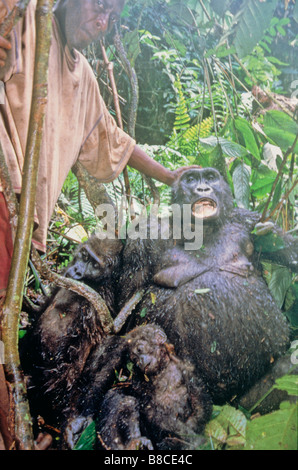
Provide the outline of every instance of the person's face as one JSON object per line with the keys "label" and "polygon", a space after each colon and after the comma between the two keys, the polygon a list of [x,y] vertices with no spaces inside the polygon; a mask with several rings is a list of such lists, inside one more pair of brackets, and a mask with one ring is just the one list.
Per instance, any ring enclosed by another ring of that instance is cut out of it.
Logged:
{"label": "person's face", "polygon": [[64,22],[66,41],[70,48],[82,49],[89,45],[90,43],[99,39],[101,35],[102,35],[109,30],[114,22],[118,20],[124,5],[124,0],[67,0],[65,10],[65,24]]}

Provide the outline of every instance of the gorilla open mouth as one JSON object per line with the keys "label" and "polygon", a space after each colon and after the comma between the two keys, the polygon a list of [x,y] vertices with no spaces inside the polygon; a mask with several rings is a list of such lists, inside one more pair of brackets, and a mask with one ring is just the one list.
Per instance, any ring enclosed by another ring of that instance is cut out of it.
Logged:
{"label": "gorilla open mouth", "polygon": [[192,212],[193,216],[197,218],[202,219],[213,217],[217,215],[217,206],[216,202],[212,199],[208,198],[201,198],[192,205]]}

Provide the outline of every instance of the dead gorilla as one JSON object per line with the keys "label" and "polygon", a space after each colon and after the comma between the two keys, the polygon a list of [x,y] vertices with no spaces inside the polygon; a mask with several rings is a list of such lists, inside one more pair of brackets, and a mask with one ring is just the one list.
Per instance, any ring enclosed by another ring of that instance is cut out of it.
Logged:
{"label": "dead gorilla", "polygon": [[125,338],[128,344],[128,358],[133,364],[131,384],[126,388],[110,390],[104,398],[99,415],[97,430],[104,448],[126,450],[135,448],[156,449],[196,449],[205,442],[198,434],[202,432],[211,415],[211,401],[201,381],[195,377],[193,366],[189,362],[178,359],[174,352],[172,345],[167,344],[167,338],[163,330],[155,325],[145,325],[132,330]]}
{"label": "dead gorilla", "polygon": [[[139,306],[134,321],[128,327],[144,322],[158,324],[163,328],[179,357],[189,359],[196,366],[196,374],[203,380],[216,403],[221,403],[243,393],[259,378],[263,375],[273,361],[286,351],[289,341],[289,329],[285,318],[273,299],[260,273],[254,252],[252,231],[260,215],[233,206],[233,201],[229,186],[214,168],[186,170],[173,187],[173,203],[190,204],[192,209],[192,222],[196,216],[203,219],[203,246],[201,250],[187,252],[184,248],[184,240],[128,240],[123,256],[125,269],[121,280],[122,290],[121,297],[125,302],[136,289],[146,286],[148,291]],[[298,240],[284,236],[285,249],[283,255],[284,264],[298,270]],[[137,314],[142,312],[142,318]]]}
{"label": "dead gorilla", "polygon": [[[55,288],[42,313],[34,326],[28,349],[34,366],[30,373],[33,377],[35,383],[49,399],[53,408],[58,412],[65,411],[73,401],[78,379],[81,375],[87,359],[94,348],[101,343],[103,335],[100,321],[94,309],[86,299],[71,291],[63,288]],[[113,315],[115,307],[115,301],[116,279],[114,275],[119,269],[122,246],[121,240],[101,240],[94,235],[76,249],[73,260],[65,271],[64,275],[83,282],[91,287],[101,295]]]}

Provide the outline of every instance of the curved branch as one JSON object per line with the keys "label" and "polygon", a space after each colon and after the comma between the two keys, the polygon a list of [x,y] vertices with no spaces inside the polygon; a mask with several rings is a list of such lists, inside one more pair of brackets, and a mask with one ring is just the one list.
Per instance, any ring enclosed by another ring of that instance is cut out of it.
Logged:
{"label": "curved branch", "polygon": [[41,276],[60,287],[70,290],[87,299],[93,306],[100,320],[102,329],[105,334],[109,334],[113,332],[113,320],[106,304],[100,295],[90,287],[80,282],[60,275],[51,271],[42,261],[34,247],[32,247],[31,258],[33,263]]}

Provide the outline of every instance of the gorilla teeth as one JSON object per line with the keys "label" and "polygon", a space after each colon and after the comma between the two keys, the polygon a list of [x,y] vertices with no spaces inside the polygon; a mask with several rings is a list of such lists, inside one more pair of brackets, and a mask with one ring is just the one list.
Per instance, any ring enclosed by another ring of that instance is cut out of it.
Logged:
{"label": "gorilla teeth", "polygon": [[215,215],[217,208],[216,204],[213,200],[205,198],[201,199],[192,205],[192,212],[195,217],[202,218],[207,218],[212,216]]}

